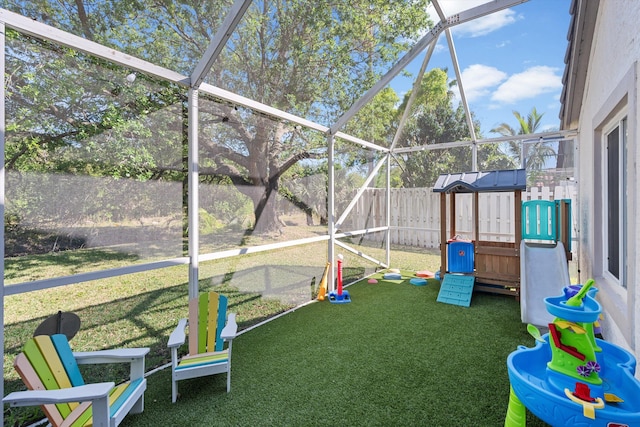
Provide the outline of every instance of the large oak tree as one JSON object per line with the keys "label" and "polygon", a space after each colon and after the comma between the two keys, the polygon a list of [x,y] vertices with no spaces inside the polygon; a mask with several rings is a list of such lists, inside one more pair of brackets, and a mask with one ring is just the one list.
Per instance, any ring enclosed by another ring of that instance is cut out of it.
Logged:
{"label": "large oak tree", "polygon": [[[410,2],[399,0],[344,1],[266,0],[252,4],[221,55],[206,78],[207,82],[275,107],[329,125],[369,88],[429,26],[425,0]],[[186,119],[169,129],[159,132],[145,125],[145,116],[186,106],[185,90],[140,76],[138,82],[150,82],[147,86],[129,87],[114,77],[98,86],[90,71],[96,63],[108,70],[110,66],[85,56],[85,65],[71,73],[63,58],[78,57],[77,53],[54,46],[46,46],[60,56],[44,61],[35,54],[13,51],[17,71],[21,61],[32,61],[26,78],[18,72],[13,78],[9,103],[14,112],[25,111],[24,115],[9,115],[7,167],[37,167],[76,170],[83,168],[95,174],[123,174],[141,179],[185,179]],[[79,0],[7,0],[5,8],[187,75],[193,70],[229,9],[231,2],[218,1],[118,0],[99,1]],[[203,109],[201,134],[202,179],[232,183],[253,201],[256,232],[272,231],[278,226],[275,200],[283,175],[302,160],[323,155],[324,137],[308,130],[208,98]],[[112,129],[107,148],[90,147],[93,153],[101,150],[120,160],[103,169],[72,161],[44,165],[47,151],[66,145],[75,149],[97,139],[89,137]],[[181,144],[182,155],[165,161],[151,144],[131,144],[140,134],[158,143]],[[350,132],[369,126],[350,122]],[[93,88],[89,97],[81,88],[90,82]],[[115,99],[123,90],[129,93],[127,100]]]}

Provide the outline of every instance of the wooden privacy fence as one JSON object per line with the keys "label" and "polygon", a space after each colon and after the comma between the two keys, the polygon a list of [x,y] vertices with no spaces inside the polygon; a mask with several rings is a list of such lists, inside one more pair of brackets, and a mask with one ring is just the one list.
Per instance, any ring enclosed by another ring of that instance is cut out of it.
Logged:
{"label": "wooden privacy fence", "polygon": [[[431,188],[402,188],[391,189],[390,208],[391,243],[424,248],[439,248],[440,238],[440,195],[433,192]],[[479,215],[480,239],[501,242],[514,242],[514,212],[513,193],[481,193],[479,197]],[[386,189],[371,188],[365,191],[350,214],[352,230],[368,229],[386,225]],[[555,187],[532,187],[523,193],[522,200],[549,200],[570,199],[573,212],[576,207],[577,186],[571,183]],[[459,194],[456,199],[456,229],[458,234],[471,240],[473,223],[471,194]],[[380,242],[384,237],[383,233],[374,233],[364,238]],[[576,218],[572,213],[572,235],[575,240]]]}

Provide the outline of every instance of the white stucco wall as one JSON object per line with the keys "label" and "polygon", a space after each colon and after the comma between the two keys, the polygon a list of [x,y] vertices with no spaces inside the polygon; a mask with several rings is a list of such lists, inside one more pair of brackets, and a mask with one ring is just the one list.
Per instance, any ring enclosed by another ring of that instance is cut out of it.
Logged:
{"label": "white stucco wall", "polygon": [[[583,283],[590,277],[594,277],[600,290],[599,299],[604,307],[603,333],[606,339],[633,351],[640,361],[640,285],[638,279],[638,267],[640,263],[640,211],[638,207],[639,190],[636,167],[640,150],[637,149],[638,127],[639,120],[637,104],[638,92],[637,76],[640,57],[640,32],[637,24],[640,20],[640,2],[625,0],[601,0],[597,20],[579,123],[578,166],[579,194],[578,211],[580,228],[580,279]],[[601,173],[603,155],[598,128],[621,108],[628,112],[627,183],[627,241],[626,254],[627,274],[626,279],[627,291],[607,280],[602,273],[602,222]]]}

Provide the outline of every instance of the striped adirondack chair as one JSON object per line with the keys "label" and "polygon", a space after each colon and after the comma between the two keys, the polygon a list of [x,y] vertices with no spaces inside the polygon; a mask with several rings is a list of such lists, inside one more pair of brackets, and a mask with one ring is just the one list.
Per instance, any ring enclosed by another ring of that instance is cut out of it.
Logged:
{"label": "striped adirondack chair", "polygon": [[[197,299],[189,300],[189,318],[180,319],[176,328],[171,334],[168,343],[172,358],[172,402],[175,403],[178,395],[177,381],[227,372],[227,392],[230,391],[231,360],[232,342],[237,333],[236,314],[232,313],[227,314],[228,301],[226,296],[211,291],[206,293],[201,293]],[[188,327],[188,342],[189,354],[179,359],[178,350],[186,341],[186,331]],[[227,342],[226,350],[223,346]]]}
{"label": "striped adirondack chair", "polygon": [[[15,359],[14,366],[29,390],[10,393],[2,401],[13,406],[36,406],[40,404],[52,427],[72,427],[87,426],[116,427],[128,413],[141,413],[144,408],[144,392],[146,388],[146,379],[144,378],[145,358],[150,348],[138,348],[107,350],[88,352],[72,352],[66,336],[62,333],[50,336],[44,335],[37,336],[27,341],[22,352]],[[79,364],[101,364],[104,363],[130,363],[130,381],[117,385],[113,382],[85,384],[79,369]]]}

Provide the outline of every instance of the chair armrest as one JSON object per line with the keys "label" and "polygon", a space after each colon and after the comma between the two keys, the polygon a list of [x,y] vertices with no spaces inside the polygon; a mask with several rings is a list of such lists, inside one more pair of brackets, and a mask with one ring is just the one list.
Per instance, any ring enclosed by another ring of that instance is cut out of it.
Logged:
{"label": "chair armrest", "polygon": [[78,364],[92,364],[115,363],[123,363],[132,361],[132,360],[144,358],[148,354],[150,350],[149,348],[125,348],[123,349],[112,349],[87,352],[74,352],[73,354]]}
{"label": "chair armrest", "polygon": [[92,401],[108,397],[109,393],[114,387],[116,383],[110,382],[104,382],[54,390],[32,390],[13,392],[3,398],[3,402],[15,406],[38,406],[44,404],[51,404],[71,402],[79,402]]}
{"label": "chair armrest", "polygon": [[236,313],[228,313],[227,323],[221,332],[221,338],[227,341],[234,339],[236,336],[237,332]]}
{"label": "chair armrest", "polygon": [[178,324],[174,330],[170,335],[167,345],[169,348],[178,347],[184,344],[186,340],[186,330],[188,319],[184,318],[179,320]]}
{"label": "chair armrest", "polygon": [[74,352],[73,354],[78,364],[95,364],[118,363],[130,363],[130,380],[135,380],[143,377],[145,373],[145,357],[149,352],[150,348],[125,348],[121,349],[114,349],[86,352]]}

